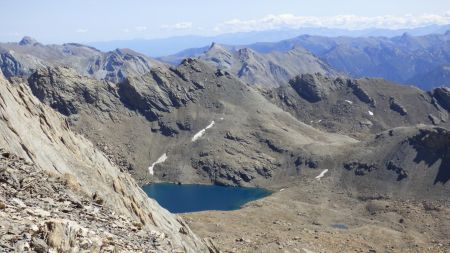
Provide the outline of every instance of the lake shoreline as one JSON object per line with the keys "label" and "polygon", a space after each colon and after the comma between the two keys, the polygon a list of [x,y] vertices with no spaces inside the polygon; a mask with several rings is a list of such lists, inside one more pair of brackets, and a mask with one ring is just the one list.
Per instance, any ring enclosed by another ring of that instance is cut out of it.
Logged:
{"label": "lake shoreline", "polygon": [[237,210],[248,203],[269,196],[275,192],[264,188],[229,186],[198,184],[182,184],[165,182],[163,183],[156,183],[144,185],[142,188],[150,198],[154,199],[163,207],[174,213],[185,213],[205,211],[228,211]]}

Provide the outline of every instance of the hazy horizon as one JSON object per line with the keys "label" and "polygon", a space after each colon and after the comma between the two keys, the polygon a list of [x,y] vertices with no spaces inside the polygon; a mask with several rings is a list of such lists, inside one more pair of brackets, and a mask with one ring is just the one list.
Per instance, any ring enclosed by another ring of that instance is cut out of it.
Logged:
{"label": "hazy horizon", "polygon": [[371,28],[395,29],[450,24],[450,1],[437,0],[433,1],[410,1],[402,0],[394,2],[385,0],[369,3],[355,0],[335,1],[318,0],[313,2],[286,0],[282,1],[266,0],[257,0],[243,1],[233,0],[208,3],[197,0],[187,2],[179,0],[164,2],[137,0],[129,1],[125,5],[122,1],[84,0],[56,1],[52,0],[34,1],[20,0],[16,1],[0,1],[0,9],[7,10],[3,14],[4,29],[0,32],[0,41],[17,41],[28,35],[44,43],[79,42],[83,43],[114,40],[151,39],[190,35],[210,36],[227,33],[320,27],[356,30]]}

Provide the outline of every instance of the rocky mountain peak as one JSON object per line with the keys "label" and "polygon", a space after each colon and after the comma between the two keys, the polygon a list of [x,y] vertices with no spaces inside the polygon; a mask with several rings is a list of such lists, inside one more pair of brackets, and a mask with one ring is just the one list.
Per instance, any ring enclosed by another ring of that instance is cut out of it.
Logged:
{"label": "rocky mountain peak", "polygon": [[29,36],[26,36],[24,37],[20,40],[19,45],[24,46],[29,45],[33,45],[39,42],[33,38]]}
{"label": "rocky mountain peak", "polygon": [[230,53],[224,46],[217,43],[213,42],[209,48],[206,52],[207,54],[216,55],[224,55],[231,56]]}
{"label": "rocky mountain peak", "polygon": [[233,56],[231,52],[229,51],[224,47],[223,46],[216,43],[212,43],[209,49],[201,56],[199,58],[205,61],[210,62],[214,62],[217,68],[222,69],[230,69],[233,61]]}

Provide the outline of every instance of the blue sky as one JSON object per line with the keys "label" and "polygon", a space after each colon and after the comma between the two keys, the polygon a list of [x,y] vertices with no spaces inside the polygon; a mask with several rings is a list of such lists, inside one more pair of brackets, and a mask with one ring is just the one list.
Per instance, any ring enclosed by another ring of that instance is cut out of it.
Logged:
{"label": "blue sky", "polygon": [[292,28],[308,26],[322,26],[355,29],[372,27],[399,28],[437,24],[450,23],[450,0],[444,0],[312,0],[211,0],[207,1],[193,0],[168,0],[162,1],[142,0],[20,0],[0,0],[1,20],[0,41],[16,41],[25,35],[29,35],[45,43],[84,42],[140,38],[157,38],[189,34],[208,35],[231,32]]}

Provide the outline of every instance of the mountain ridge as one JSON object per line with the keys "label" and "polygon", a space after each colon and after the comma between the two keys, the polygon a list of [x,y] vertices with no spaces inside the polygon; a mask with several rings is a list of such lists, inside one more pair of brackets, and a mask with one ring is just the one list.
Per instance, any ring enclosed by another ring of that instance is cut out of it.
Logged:
{"label": "mountain ridge", "polygon": [[434,33],[443,33],[450,29],[450,25],[432,25],[408,29],[384,29],[372,28],[357,30],[337,29],[322,27],[309,27],[297,29],[274,30],[250,32],[227,33],[214,36],[199,36],[193,35],[179,36],[157,39],[139,39],[95,42],[86,43],[86,44],[99,48],[105,51],[110,51],[116,48],[132,48],[132,49],[153,57],[160,57],[174,54],[186,48],[196,48],[216,42],[222,44],[230,44],[237,45],[250,44],[258,42],[274,42],[295,37],[304,34],[327,36],[345,36],[356,37],[379,36],[393,37],[401,35],[406,32],[415,35],[424,35]]}
{"label": "mountain ridge", "polygon": [[[434,34],[419,36],[415,36],[405,33],[403,35],[390,38],[386,37],[331,37],[307,35],[303,35],[293,38],[276,42],[257,43],[244,45],[228,45],[223,47],[235,49],[249,48],[261,53],[286,52],[298,46],[307,50],[338,72],[355,77],[381,77],[398,83],[409,84],[409,82],[425,90],[430,90],[441,85],[448,85],[448,79],[422,81],[425,77],[420,78],[420,76],[446,65],[450,61],[448,49],[450,44],[448,34]],[[160,58],[160,60],[173,63],[184,57],[198,57],[204,55],[205,48],[196,48],[184,50],[174,55]],[[428,78],[434,77],[431,72]]]}

